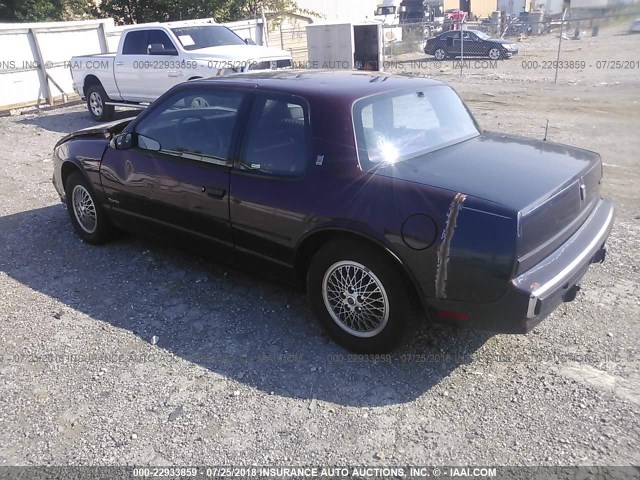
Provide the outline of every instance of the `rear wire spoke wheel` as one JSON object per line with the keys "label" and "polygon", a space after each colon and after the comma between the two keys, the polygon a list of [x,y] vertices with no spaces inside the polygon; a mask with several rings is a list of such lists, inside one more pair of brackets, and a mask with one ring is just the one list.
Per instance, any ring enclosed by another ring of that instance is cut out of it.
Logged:
{"label": "rear wire spoke wheel", "polygon": [[325,307],[338,326],[350,334],[357,337],[366,338],[372,337],[384,329],[388,321],[389,315],[389,303],[385,288],[377,276],[366,267],[360,263],[348,261],[341,261],[331,266],[325,273],[322,290]]}
{"label": "rear wire spoke wheel", "polygon": [[412,312],[409,291],[412,287],[400,265],[382,250],[363,242],[347,239],[328,243],[313,256],[307,274],[307,293],[310,304],[316,316],[329,335],[339,344],[352,351],[362,353],[381,353],[390,351],[400,343]]}

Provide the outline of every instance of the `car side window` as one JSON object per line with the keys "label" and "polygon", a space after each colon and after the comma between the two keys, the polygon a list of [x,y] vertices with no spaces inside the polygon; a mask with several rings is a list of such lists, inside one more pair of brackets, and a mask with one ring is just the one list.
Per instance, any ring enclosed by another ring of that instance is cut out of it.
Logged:
{"label": "car side window", "polygon": [[166,52],[177,52],[177,51],[173,43],[165,32],[161,30],[150,30],[148,34],[147,45],[147,49],[144,53],[148,53],[148,49],[151,44],[162,44]]}
{"label": "car side window", "polygon": [[307,160],[307,145],[308,113],[303,102],[287,98],[271,98],[264,96],[257,99],[250,117],[250,121],[247,130],[247,136],[240,166],[241,170],[251,170],[267,174],[281,176],[298,176],[305,171]]}
{"label": "car side window", "polygon": [[[176,94],[167,100],[149,116],[143,119],[134,131],[143,141],[138,140],[138,148],[156,150],[169,155],[220,165],[230,166],[230,151],[239,109],[246,94],[236,91],[212,90],[202,88],[185,90]],[[157,148],[147,148],[152,144]],[[145,139],[150,139],[158,143],[150,142]]]}
{"label": "car side window", "polygon": [[147,41],[148,33],[145,29],[140,31],[134,31],[126,33],[124,41],[122,55],[142,55],[147,53],[148,42]]}

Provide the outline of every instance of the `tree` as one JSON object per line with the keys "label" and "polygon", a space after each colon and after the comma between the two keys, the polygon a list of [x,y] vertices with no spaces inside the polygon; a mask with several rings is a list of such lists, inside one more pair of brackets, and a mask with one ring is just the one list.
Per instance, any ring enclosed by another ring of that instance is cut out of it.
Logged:
{"label": "tree", "polygon": [[94,14],[101,17],[113,17],[116,22],[127,24],[160,21],[160,22],[199,18],[216,18],[225,17],[230,0],[102,0],[99,6],[94,9]]}
{"label": "tree", "polygon": [[85,17],[89,12],[88,2],[80,0],[2,0],[0,3],[0,21],[7,22],[25,22],[56,21],[71,20]]}
{"label": "tree", "polygon": [[201,18],[214,18],[219,22],[261,17],[263,7],[266,14],[272,14],[277,17],[295,13],[310,16],[319,16],[313,12],[299,8],[295,0],[103,0],[96,5],[85,0],[0,0],[0,21],[13,22],[67,20],[82,18],[88,15],[101,18],[112,17],[119,24],[126,24]]}
{"label": "tree", "polygon": [[257,18],[261,16],[263,6],[266,13],[278,16],[294,13],[311,16],[320,16],[314,12],[299,8],[295,0],[154,0],[102,0],[99,6],[94,9],[94,15],[102,17],[113,17],[118,24],[126,24],[201,18],[214,18],[220,22],[239,20],[249,18]]}
{"label": "tree", "polygon": [[236,20],[248,18],[256,18],[262,16],[262,8],[266,14],[272,14],[278,17],[295,14],[320,17],[319,13],[309,10],[300,8],[295,0],[230,0],[228,3],[228,13],[224,20]]}

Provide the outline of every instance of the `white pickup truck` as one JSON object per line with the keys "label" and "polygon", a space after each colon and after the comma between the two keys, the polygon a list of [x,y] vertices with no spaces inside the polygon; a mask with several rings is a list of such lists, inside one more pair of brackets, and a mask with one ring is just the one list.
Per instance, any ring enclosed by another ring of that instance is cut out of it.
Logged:
{"label": "white pickup truck", "polygon": [[87,108],[94,119],[107,122],[113,115],[115,106],[143,108],[176,84],[189,80],[252,71],[292,68],[292,55],[287,51],[255,45],[251,39],[244,40],[225,26],[213,23],[188,21],[139,25],[125,29],[122,34],[117,53],[72,57],[70,63],[74,89],[87,103]]}

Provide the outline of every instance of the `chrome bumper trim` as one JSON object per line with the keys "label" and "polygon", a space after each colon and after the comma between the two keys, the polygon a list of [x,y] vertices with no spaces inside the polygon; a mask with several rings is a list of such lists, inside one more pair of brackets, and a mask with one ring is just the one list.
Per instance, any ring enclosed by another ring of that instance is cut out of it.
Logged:
{"label": "chrome bumper trim", "polygon": [[[614,216],[614,210],[612,207],[609,212],[606,220],[597,234],[582,252],[577,256],[570,263],[551,279],[545,283],[539,286],[531,292],[527,312],[527,318],[533,318],[535,315],[535,309],[539,298],[550,290],[561,284],[577,270],[583,263],[586,259],[592,257],[597,251],[600,245],[606,240],[606,236],[611,226]],[[580,230],[574,234],[579,236]],[[511,282],[515,285],[516,281]]]}

